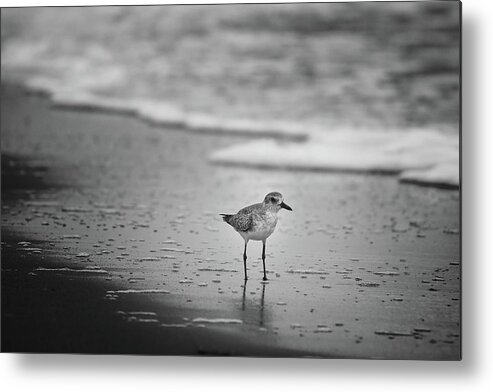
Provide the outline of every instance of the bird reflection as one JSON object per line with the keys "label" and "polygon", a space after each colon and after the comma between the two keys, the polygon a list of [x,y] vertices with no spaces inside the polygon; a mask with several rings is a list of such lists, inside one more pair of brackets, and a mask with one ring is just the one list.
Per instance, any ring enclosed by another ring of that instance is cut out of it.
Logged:
{"label": "bird reflection", "polygon": [[[245,281],[243,285],[242,298],[242,306],[241,308],[244,313],[242,318],[247,321],[258,320],[259,327],[264,327],[265,317],[265,300],[266,284],[262,284],[262,289],[260,301],[260,304],[247,298],[247,281]],[[257,313],[258,315],[258,319],[257,318]]]}
{"label": "bird reflection", "polygon": [[243,289],[242,302],[242,311],[246,311],[245,310],[246,304],[245,306],[246,298],[246,293],[247,281],[245,281],[243,285]]}
{"label": "bird reflection", "polygon": [[260,323],[259,325],[263,327],[264,325],[264,310],[265,296],[265,292],[266,284],[262,284],[262,293],[261,298],[260,317]]}

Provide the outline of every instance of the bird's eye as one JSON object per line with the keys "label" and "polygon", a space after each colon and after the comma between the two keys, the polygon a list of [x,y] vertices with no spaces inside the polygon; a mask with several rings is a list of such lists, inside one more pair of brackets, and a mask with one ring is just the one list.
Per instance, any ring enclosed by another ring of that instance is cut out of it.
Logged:
{"label": "bird's eye", "polygon": [[273,204],[274,203],[276,202],[276,199],[273,197],[271,197],[270,200]]}

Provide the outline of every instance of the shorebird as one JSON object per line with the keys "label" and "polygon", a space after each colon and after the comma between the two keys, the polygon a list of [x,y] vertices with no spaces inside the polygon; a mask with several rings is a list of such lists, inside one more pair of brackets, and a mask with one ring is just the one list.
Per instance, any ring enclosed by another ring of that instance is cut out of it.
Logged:
{"label": "shorebird", "polygon": [[263,242],[262,258],[264,275],[262,280],[266,281],[265,257],[266,239],[273,233],[277,223],[278,218],[277,214],[282,207],[292,212],[291,207],[284,203],[282,195],[278,192],[272,192],[266,195],[263,202],[251,205],[243,208],[235,214],[220,214],[225,222],[232,226],[242,237],[245,242],[243,257],[245,281],[247,280],[247,270],[246,266],[247,256],[247,245],[250,240]]}

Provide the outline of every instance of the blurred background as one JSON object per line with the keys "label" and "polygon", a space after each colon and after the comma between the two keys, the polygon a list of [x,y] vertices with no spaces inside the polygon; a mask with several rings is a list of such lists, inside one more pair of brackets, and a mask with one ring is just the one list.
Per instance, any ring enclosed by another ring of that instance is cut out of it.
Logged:
{"label": "blurred background", "polygon": [[23,80],[36,77],[39,85],[54,83],[108,97],[155,99],[172,103],[187,111],[231,118],[273,119],[312,125],[361,127],[385,129],[427,125],[457,133],[459,118],[459,2],[377,2],[316,4],[165,6],[3,9],[1,29],[2,61],[2,80]]}

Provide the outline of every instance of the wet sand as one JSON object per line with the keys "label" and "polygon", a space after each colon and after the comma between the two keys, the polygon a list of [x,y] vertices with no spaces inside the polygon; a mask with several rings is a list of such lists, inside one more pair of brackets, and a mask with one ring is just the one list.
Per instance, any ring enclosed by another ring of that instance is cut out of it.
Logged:
{"label": "wet sand", "polygon": [[[127,116],[54,109],[47,98],[30,95],[18,87],[2,86],[2,351],[6,351],[277,356],[306,356],[403,359],[460,360],[460,279],[459,192],[398,183],[396,177],[247,169],[211,165],[206,158],[213,151],[251,137],[191,134],[178,129],[154,127]],[[249,282],[243,285],[241,237],[221,221],[218,213],[230,213],[259,200],[271,190],[281,191],[294,212],[282,212],[277,230],[267,243],[268,284],[262,284],[261,244],[249,245]]]}

